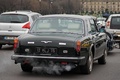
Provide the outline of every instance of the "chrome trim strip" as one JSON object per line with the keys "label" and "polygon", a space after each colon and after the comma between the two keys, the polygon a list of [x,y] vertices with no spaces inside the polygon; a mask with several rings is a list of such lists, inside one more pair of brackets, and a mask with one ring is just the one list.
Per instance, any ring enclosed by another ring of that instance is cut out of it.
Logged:
{"label": "chrome trim strip", "polygon": [[34,44],[36,42],[28,42],[28,44]]}
{"label": "chrome trim strip", "polygon": [[61,59],[68,60],[69,59],[74,60],[78,60],[85,59],[85,56],[79,57],[56,57],[44,56],[31,56],[19,55],[13,55],[12,54],[11,59],[14,60],[17,58],[34,58],[47,59]]}

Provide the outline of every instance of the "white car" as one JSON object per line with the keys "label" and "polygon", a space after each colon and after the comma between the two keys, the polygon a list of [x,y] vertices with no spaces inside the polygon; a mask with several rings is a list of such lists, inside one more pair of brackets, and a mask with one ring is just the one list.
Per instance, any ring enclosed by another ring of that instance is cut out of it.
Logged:
{"label": "white car", "polygon": [[97,20],[97,25],[101,26],[105,26],[105,22],[106,18],[100,17],[98,17]]}
{"label": "white car", "polygon": [[114,42],[119,43],[119,49],[120,47],[120,14],[113,14],[109,16],[107,21],[106,24],[106,31],[113,35],[113,38]]}
{"label": "white car", "polygon": [[42,15],[40,14],[35,12],[29,11],[12,11],[8,12],[5,12],[0,15],[0,48],[2,48],[2,45],[9,44],[9,45],[13,45],[14,41],[14,38],[18,37],[19,35],[27,33],[31,25],[34,21],[35,20],[40,16]]}

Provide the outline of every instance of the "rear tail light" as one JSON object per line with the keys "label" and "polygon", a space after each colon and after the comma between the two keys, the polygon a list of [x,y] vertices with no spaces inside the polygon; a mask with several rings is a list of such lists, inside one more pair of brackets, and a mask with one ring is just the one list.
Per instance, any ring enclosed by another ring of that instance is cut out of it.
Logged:
{"label": "rear tail light", "polygon": [[109,29],[110,25],[110,21],[107,21],[106,24],[106,25]]}
{"label": "rear tail light", "polygon": [[61,62],[62,65],[67,65],[69,63],[65,62]]}
{"label": "rear tail light", "polygon": [[79,52],[80,52],[81,47],[81,43],[82,42],[78,41],[76,43],[76,51]]}
{"label": "rear tail light", "polygon": [[31,62],[29,60],[25,60],[24,63],[25,64],[29,64]]}
{"label": "rear tail light", "polygon": [[15,38],[14,41],[14,49],[16,49],[19,41],[18,42],[18,38]]}
{"label": "rear tail light", "polygon": [[30,22],[26,24],[21,28],[31,29],[30,28]]}

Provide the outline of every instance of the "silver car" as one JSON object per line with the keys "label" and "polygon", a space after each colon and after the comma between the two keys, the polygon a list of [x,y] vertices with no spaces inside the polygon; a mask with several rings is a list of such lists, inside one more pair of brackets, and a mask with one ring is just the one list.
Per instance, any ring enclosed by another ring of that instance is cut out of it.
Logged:
{"label": "silver car", "polygon": [[113,35],[113,38],[114,42],[119,44],[119,49],[120,47],[120,14],[113,14],[111,15],[110,15],[106,23],[106,31]]}
{"label": "silver car", "polygon": [[42,15],[40,14],[35,12],[29,11],[13,11],[9,12],[5,12],[0,15],[0,48],[2,48],[2,45],[9,44],[9,45],[13,45],[14,41],[14,38],[18,37],[19,35],[27,33],[31,25],[34,21],[35,19]]}

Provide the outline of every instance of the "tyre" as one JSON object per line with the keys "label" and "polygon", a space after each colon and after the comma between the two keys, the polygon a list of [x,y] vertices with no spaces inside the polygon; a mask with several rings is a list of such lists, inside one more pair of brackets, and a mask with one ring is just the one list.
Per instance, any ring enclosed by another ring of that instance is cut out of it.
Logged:
{"label": "tyre", "polygon": [[2,46],[0,43],[0,48],[1,50]]}
{"label": "tyre", "polygon": [[120,42],[119,44],[119,50],[120,48]]}
{"label": "tyre", "polygon": [[25,72],[31,72],[33,68],[34,67],[29,64],[21,64],[21,69]]}
{"label": "tyre", "polygon": [[107,53],[107,49],[105,49],[102,57],[99,58],[98,61],[99,64],[106,64],[106,59]]}
{"label": "tyre", "polygon": [[91,52],[88,57],[86,64],[83,66],[81,66],[79,67],[82,74],[90,74],[92,70],[93,66],[93,56],[92,52]]}

